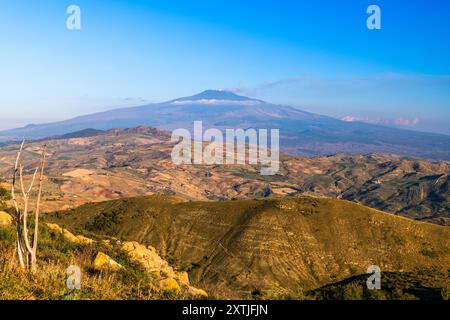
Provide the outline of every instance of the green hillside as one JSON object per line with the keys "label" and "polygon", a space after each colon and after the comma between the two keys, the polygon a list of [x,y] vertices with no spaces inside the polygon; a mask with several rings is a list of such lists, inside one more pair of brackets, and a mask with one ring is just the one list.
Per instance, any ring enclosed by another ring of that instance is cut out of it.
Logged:
{"label": "green hillside", "polygon": [[369,265],[378,265],[383,272],[407,272],[433,269],[445,271],[450,268],[450,228],[423,223],[387,214],[350,202],[330,199],[300,198],[214,202],[183,202],[176,198],[165,196],[152,196],[124,199],[94,204],[87,204],[75,209],[48,214],[45,220],[57,223],[69,229],[90,237],[115,237],[126,240],[133,240],[155,247],[161,256],[179,269],[188,271],[192,282],[215,296],[235,298],[250,297],[256,292],[270,292],[274,290],[310,290],[365,273]]}

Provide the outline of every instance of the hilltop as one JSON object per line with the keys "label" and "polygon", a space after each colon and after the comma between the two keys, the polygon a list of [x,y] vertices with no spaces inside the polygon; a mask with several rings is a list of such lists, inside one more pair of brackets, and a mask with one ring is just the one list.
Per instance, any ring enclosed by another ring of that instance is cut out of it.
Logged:
{"label": "hilltop", "polygon": [[[47,214],[45,219],[89,236],[116,237],[123,240],[136,241],[155,247],[159,254],[177,268],[188,272],[194,285],[203,288],[214,296],[233,298],[250,298],[253,292],[269,292],[273,290],[306,291],[365,273],[368,265],[378,265],[383,272],[408,272],[432,270],[437,275],[441,272],[446,272],[450,265],[450,229],[394,216],[347,201],[304,197],[300,198],[264,200],[243,200],[216,202],[186,202],[178,198],[167,196],[152,196],[116,200],[95,204],[87,204],[75,209]],[[443,287],[448,279],[444,277],[440,281]]]}

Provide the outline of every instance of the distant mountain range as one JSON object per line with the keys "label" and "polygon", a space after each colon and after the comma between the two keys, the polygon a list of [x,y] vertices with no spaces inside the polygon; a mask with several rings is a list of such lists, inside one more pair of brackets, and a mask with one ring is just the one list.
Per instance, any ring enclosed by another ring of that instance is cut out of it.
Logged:
{"label": "distant mountain range", "polygon": [[116,128],[128,128],[146,125],[169,130],[180,128],[192,129],[194,121],[203,121],[204,128],[215,127],[220,129],[231,128],[279,128],[281,137],[280,146],[287,153],[310,156],[343,153],[360,154],[377,153],[394,154],[411,157],[450,160],[450,136],[438,134],[419,132],[359,122],[348,122],[329,117],[302,111],[293,107],[273,104],[264,101],[241,96],[225,91],[208,90],[196,95],[148,105],[114,110],[86,115],[63,121],[45,124],[32,125],[0,132],[0,141],[15,140],[25,137],[29,139],[38,139],[51,136],[59,136],[86,129],[105,130]]}

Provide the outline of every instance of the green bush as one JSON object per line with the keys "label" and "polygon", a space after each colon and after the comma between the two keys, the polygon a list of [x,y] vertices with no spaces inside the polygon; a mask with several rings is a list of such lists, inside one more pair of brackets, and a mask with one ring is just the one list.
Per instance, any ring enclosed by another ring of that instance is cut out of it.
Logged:
{"label": "green bush", "polygon": [[443,300],[449,300],[450,298],[450,287],[445,287],[441,289],[441,295]]}
{"label": "green bush", "polygon": [[363,289],[361,286],[357,285],[349,285],[344,288],[343,295],[343,299],[346,300],[362,300],[364,299],[364,295]]}
{"label": "green bush", "polygon": [[370,300],[388,300],[388,297],[385,291],[381,290],[367,290],[367,299]]}
{"label": "green bush", "polygon": [[0,201],[6,201],[11,199],[11,195],[10,192],[5,189],[1,187],[0,188]]}
{"label": "green bush", "polygon": [[112,236],[116,234],[119,230],[120,225],[122,220],[122,212],[114,210],[103,212],[101,213],[94,218],[92,222],[88,223],[86,226],[86,230],[93,232],[100,232]]}
{"label": "green bush", "polygon": [[5,228],[6,227],[0,227],[0,239],[4,244],[8,246],[14,244],[16,237],[15,231],[14,229],[9,227]]}
{"label": "green bush", "polygon": [[7,208],[6,201],[10,200],[11,199],[11,195],[10,192],[5,189],[1,187],[0,188],[0,209],[1,211],[5,211]]}

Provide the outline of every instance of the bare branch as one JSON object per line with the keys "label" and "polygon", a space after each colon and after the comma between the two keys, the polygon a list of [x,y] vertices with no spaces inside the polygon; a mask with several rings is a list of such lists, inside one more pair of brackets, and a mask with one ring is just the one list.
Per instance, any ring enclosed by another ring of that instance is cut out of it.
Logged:
{"label": "bare branch", "polygon": [[31,183],[27,192],[27,197],[29,197],[31,191],[35,181],[36,175],[39,169],[39,167],[36,167],[35,171],[33,175],[33,177]]}
{"label": "bare branch", "polygon": [[11,189],[12,199],[19,219],[20,217],[20,212],[16,198],[15,194],[15,190],[16,178],[18,170],[18,166],[22,151],[24,146],[25,140],[23,140],[16,159],[13,175],[12,184],[12,191]]}
{"label": "bare branch", "polygon": [[28,236],[28,227],[27,223],[28,213],[28,208],[29,200],[27,197],[24,201],[23,220],[23,235],[25,246],[27,250],[30,254],[34,251],[33,250],[30,244]]}
{"label": "bare branch", "polygon": [[22,194],[25,199],[24,200],[27,198],[27,194],[25,190],[23,178],[23,170],[22,161],[20,161],[19,166],[19,173],[20,185]]}
{"label": "bare branch", "polygon": [[25,138],[23,140],[18,153],[17,156],[14,169],[12,181],[12,189],[11,191],[12,199],[16,212],[16,224],[17,246],[17,251],[20,265],[21,269],[25,270],[25,265],[23,255],[24,254],[21,242],[22,235],[21,226],[21,213],[17,201],[15,193],[15,187],[18,168],[19,163],[25,142]]}
{"label": "bare branch", "polygon": [[36,256],[38,239],[39,223],[40,205],[42,190],[42,185],[43,181],[44,171],[46,156],[46,146],[44,146],[41,156],[41,164],[40,162],[41,170],[39,179],[39,183],[37,199],[35,217],[35,228],[34,233],[33,248],[34,252],[33,253],[34,261],[32,261],[32,270],[34,273],[36,266]]}

